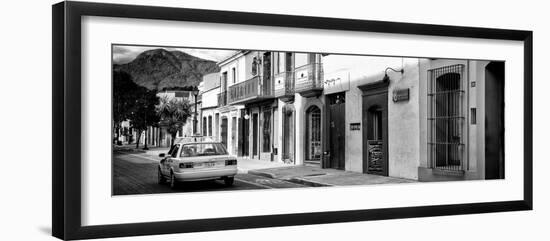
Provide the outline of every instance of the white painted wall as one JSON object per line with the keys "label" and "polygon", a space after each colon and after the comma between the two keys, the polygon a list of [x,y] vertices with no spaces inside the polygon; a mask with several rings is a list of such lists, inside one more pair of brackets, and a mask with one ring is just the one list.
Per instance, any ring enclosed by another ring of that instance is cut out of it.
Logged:
{"label": "white painted wall", "polygon": [[[336,74],[342,76],[349,75],[349,91],[346,91],[346,156],[345,169],[349,171],[363,172],[363,125],[360,131],[351,131],[349,127],[350,123],[362,123],[362,92],[358,86],[379,81],[383,78],[385,68],[391,67],[397,70],[405,68],[403,75],[389,71],[390,83],[388,90],[388,163],[390,176],[413,179],[417,179],[417,168],[419,164],[419,140],[416,138],[419,134],[418,78],[418,59],[414,58],[381,57],[338,55],[329,55],[322,58],[325,75]],[[392,99],[392,90],[410,87],[410,101],[394,103]]]}
{"label": "white painted wall", "polygon": [[211,89],[202,93],[202,108],[206,108],[217,107],[218,105],[218,95],[220,92],[220,88],[218,87]]}

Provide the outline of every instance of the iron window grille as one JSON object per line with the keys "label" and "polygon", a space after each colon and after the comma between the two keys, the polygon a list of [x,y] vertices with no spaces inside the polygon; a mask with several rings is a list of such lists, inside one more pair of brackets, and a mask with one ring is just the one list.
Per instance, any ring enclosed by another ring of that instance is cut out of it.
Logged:
{"label": "iron window grille", "polygon": [[464,171],[464,154],[465,148],[464,139],[465,113],[464,109],[465,93],[463,77],[464,65],[459,64],[430,70],[428,72],[429,81],[428,86],[428,155],[430,168],[454,171]]}

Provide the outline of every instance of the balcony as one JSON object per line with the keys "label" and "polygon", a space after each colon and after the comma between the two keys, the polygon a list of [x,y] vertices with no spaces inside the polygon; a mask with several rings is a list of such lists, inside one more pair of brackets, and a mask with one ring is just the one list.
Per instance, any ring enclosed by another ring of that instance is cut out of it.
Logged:
{"label": "balcony", "polygon": [[295,71],[295,91],[305,97],[310,97],[317,96],[321,94],[323,90],[323,69],[321,63],[312,63],[296,68]]}
{"label": "balcony", "polygon": [[229,87],[228,92],[228,104],[245,104],[274,98],[273,94],[273,90],[271,81],[270,76],[260,76],[260,75],[252,78],[243,82],[241,82]]}
{"label": "balcony", "polygon": [[294,72],[290,71],[288,72],[283,72],[275,75],[274,78],[275,82],[274,83],[274,95],[276,98],[280,98],[281,100],[286,101],[290,100],[294,97],[295,91]]}
{"label": "balcony", "polygon": [[219,93],[217,97],[218,97],[218,105],[219,107],[226,106],[228,102],[227,101],[227,91],[221,91],[223,92]]}

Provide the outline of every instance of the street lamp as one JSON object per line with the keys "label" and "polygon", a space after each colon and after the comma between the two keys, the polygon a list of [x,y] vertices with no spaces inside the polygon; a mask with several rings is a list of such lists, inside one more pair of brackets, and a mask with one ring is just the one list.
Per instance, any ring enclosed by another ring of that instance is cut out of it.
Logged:
{"label": "street lamp", "polygon": [[197,87],[193,87],[195,88],[192,91],[192,93],[194,96],[195,103],[194,108],[193,128],[193,134],[196,134],[197,132],[197,98],[199,91]]}

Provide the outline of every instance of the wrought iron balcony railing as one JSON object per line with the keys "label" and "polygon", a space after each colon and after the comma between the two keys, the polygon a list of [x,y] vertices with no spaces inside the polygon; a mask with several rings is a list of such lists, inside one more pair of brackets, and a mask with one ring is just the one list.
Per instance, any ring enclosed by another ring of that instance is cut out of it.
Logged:
{"label": "wrought iron balcony railing", "polygon": [[323,87],[323,68],[321,63],[312,63],[296,68],[295,71],[295,91],[306,97],[314,96],[322,93]]}
{"label": "wrought iron balcony railing", "polygon": [[295,89],[294,72],[292,71],[286,71],[288,72],[283,72],[275,75],[274,78],[274,96],[278,98],[293,97],[295,93]]}
{"label": "wrought iron balcony railing", "polygon": [[273,93],[272,82],[270,76],[263,76],[259,75],[240,83],[233,85],[228,88],[228,104],[243,104],[273,98]]}

